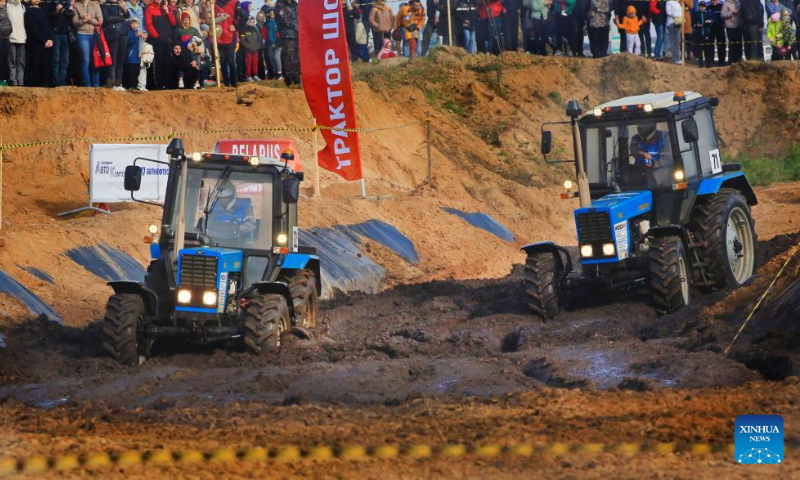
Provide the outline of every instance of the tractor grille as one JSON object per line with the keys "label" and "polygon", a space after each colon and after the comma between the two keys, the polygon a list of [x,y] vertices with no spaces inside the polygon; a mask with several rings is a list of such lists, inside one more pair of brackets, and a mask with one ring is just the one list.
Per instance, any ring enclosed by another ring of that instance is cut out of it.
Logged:
{"label": "tractor grille", "polygon": [[581,243],[603,243],[612,241],[612,235],[610,219],[608,212],[593,212],[591,213],[581,213],[577,215],[577,225],[579,236]]}
{"label": "tractor grille", "polygon": [[191,255],[181,255],[180,279],[181,287],[198,287],[215,289],[216,287],[218,258],[213,256]]}

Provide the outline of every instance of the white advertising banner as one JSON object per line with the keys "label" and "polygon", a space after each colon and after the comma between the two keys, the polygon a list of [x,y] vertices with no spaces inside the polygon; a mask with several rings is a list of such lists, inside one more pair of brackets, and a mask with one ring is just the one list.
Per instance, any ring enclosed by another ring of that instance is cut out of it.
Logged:
{"label": "white advertising banner", "polygon": [[[166,152],[167,145],[147,144],[92,144],[90,152],[90,203],[115,203],[132,201],[130,192],[124,189],[124,175],[126,167],[134,164],[134,160],[138,158],[168,162],[169,158]],[[140,160],[135,164],[142,168],[142,180],[140,190],[135,193],[136,200],[140,200],[163,203],[165,196],[169,170],[168,165]]]}

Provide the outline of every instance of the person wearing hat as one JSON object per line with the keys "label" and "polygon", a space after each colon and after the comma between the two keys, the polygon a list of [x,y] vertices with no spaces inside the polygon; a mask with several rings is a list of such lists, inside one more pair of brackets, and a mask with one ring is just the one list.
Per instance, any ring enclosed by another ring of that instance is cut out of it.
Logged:
{"label": "person wearing hat", "polygon": [[626,36],[626,52],[638,55],[641,53],[641,41],[639,35],[639,30],[645,20],[638,18],[636,9],[633,5],[629,5],[626,11],[626,15],[621,21],[617,21],[616,24],[618,28],[625,32]]}
{"label": "person wearing hat", "polygon": [[258,75],[258,64],[259,54],[262,44],[261,34],[256,27],[256,18],[250,17],[247,22],[245,27],[240,33],[240,48],[244,50],[245,66],[245,81],[251,82],[255,82],[259,80]]}
{"label": "person wearing hat", "polygon": [[673,165],[668,131],[665,124],[661,124],[663,130],[659,130],[659,123],[655,120],[650,120],[628,127],[637,129],[637,133],[631,138],[629,150],[631,158],[626,164],[621,165],[621,181],[627,189],[646,188],[654,188],[660,186],[671,185],[671,172]]}
{"label": "person wearing hat", "polygon": [[283,71],[284,81],[287,86],[296,84],[300,84],[301,76],[298,43],[298,12],[297,14],[298,3],[294,0],[280,0],[275,9],[275,15],[281,42],[281,62]]}
{"label": "person wearing hat", "polygon": [[254,246],[258,236],[257,223],[251,199],[238,197],[236,186],[230,179],[219,187],[217,200],[208,216],[200,219],[197,226],[198,230],[204,231],[214,242],[229,247],[237,247]]}
{"label": "person wearing hat", "polygon": [[122,88],[127,89],[132,89],[137,88],[139,75],[141,68],[141,61],[140,54],[143,41],[143,35],[139,19],[134,16],[128,20],[128,28],[127,47],[125,61],[123,66],[122,83]]}
{"label": "person wearing hat", "polygon": [[189,40],[182,45],[177,44],[173,46],[172,52],[170,56],[170,73],[168,89],[178,89],[180,84],[180,79],[183,78],[183,89],[192,89],[199,78],[199,66],[191,49],[191,40]]}
{"label": "person wearing hat", "polygon": [[708,9],[708,1],[701,1],[697,12],[692,12],[692,21],[694,54],[701,68],[709,68],[713,66],[714,60],[714,44],[712,40],[712,34],[714,30],[714,16]]}

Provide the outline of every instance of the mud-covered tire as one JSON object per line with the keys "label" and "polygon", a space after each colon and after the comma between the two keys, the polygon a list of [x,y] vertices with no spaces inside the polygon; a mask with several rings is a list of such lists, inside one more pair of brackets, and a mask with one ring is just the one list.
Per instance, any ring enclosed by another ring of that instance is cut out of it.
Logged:
{"label": "mud-covered tire", "polygon": [[158,306],[157,319],[163,319],[168,318],[174,310],[174,299],[170,290],[166,267],[163,258],[152,261],[148,266],[144,281],[146,287],[156,293],[158,300]]}
{"label": "mud-covered tire", "polygon": [[699,245],[697,252],[706,277],[714,289],[720,289],[739,286],[752,277],[756,266],[756,252],[757,237],[751,212],[744,196],[738,190],[722,188],[717,194],[711,195],[699,202],[694,209],[690,229],[694,235],[695,241]]}
{"label": "mud-covered tire", "polygon": [[289,308],[283,296],[276,294],[267,294],[250,297],[244,312],[244,343],[247,350],[256,355],[264,355],[277,352],[280,348],[282,334],[290,324]]}
{"label": "mud-covered tire", "polygon": [[314,272],[308,270],[300,270],[286,280],[290,290],[293,306],[295,318],[293,323],[297,326],[305,328],[314,328],[316,325],[317,301],[318,299]]}
{"label": "mud-covered tire", "polygon": [[145,311],[144,299],[138,294],[116,294],[111,296],[107,302],[106,311],[101,329],[101,339],[103,348],[122,365],[135,366],[139,364],[142,352],[140,347],[139,330]]}
{"label": "mud-covered tire", "polygon": [[677,236],[667,236],[659,238],[652,239],[650,246],[649,268],[650,274],[650,282],[653,304],[658,314],[662,315],[674,312],[691,303],[691,268],[682,239]]}
{"label": "mud-covered tire", "polygon": [[527,300],[530,309],[537,315],[544,319],[553,319],[559,314],[559,300],[561,278],[563,274],[563,268],[560,259],[555,257],[559,254],[548,252],[528,254],[523,271],[523,278]]}

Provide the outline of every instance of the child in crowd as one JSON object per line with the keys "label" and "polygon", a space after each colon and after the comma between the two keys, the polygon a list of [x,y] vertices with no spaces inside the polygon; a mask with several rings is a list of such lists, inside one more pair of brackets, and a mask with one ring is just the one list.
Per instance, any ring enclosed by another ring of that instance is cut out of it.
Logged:
{"label": "child in crowd", "polygon": [[383,40],[383,46],[378,55],[378,59],[382,60],[383,59],[393,58],[396,56],[392,50],[391,42],[393,42],[388,38],[383,39]]}
{"label": "child in crowd", "polygon": [[282,69],[281,54],[282,48],[279,42],[277,25],[276,21],[274,8],[269,8],[264,29],[263,37],[266,38],[267,46],[268,60],[274,73],[276,80],[282,80]]}
{"label": "child in crowd", "polygon": [[694,47],[694,54],[698,61],[701,68],[706,67],[712,67],[714,62],[714,45],[713,41],[714,19],[713,13],[707,9],[708,2],[702,0],[699,4],[698,11],[692,13],[692,28]]}
{"label": "child in crowd", "polygon": [[640,19],[637,16],[636,8],[630,4],[626,11],[626,15],[622,20],[622,22],[616,22],[617,27],[625,32],[626,36],[626,42],[627,52],[637,55],[640,55],[641,51],[641,41],[639,35],[639,29],[645,21],[644,18]]}
{"label": "child in crowd", "polygon": [[796,32],[792,23],[792,16],[790,10],[783,8],[780,13],[774,13],[769,20],[767,30],[767,35],[772,46],[772,61],[783,60],[789,59],[791,55],[793,46],[796,41]]}
{"label": "child in crowd", "polygon": [[138,83],[141,67],[141,60],[140,53],[142,49],[140,44],[144,43],[143,37],[144,35],[140,26],[138,18],[132,17],[128,22],[129,26],[128,33],[127,49],[123,69],[122,87],[126,89],[133,89],[138,87]]}
{"label": "child in crowd", "polygon": [[355,33],[356,43],[358,46],[359,57],[366,63],[370,61],[368,45],[368,35],[358,10],[355,10],[353,14],[355,25]]}
{"label": "child in crowd", "polygon": [[247,21],[246,26],[240,34],[240,38],[241,46],[244,50],[245,60],[245,80],[251,82],[255,82],[259,80],[258,76],[259,52],[262,46],[261,34],[256,27],[256,18],[250,17]]}

